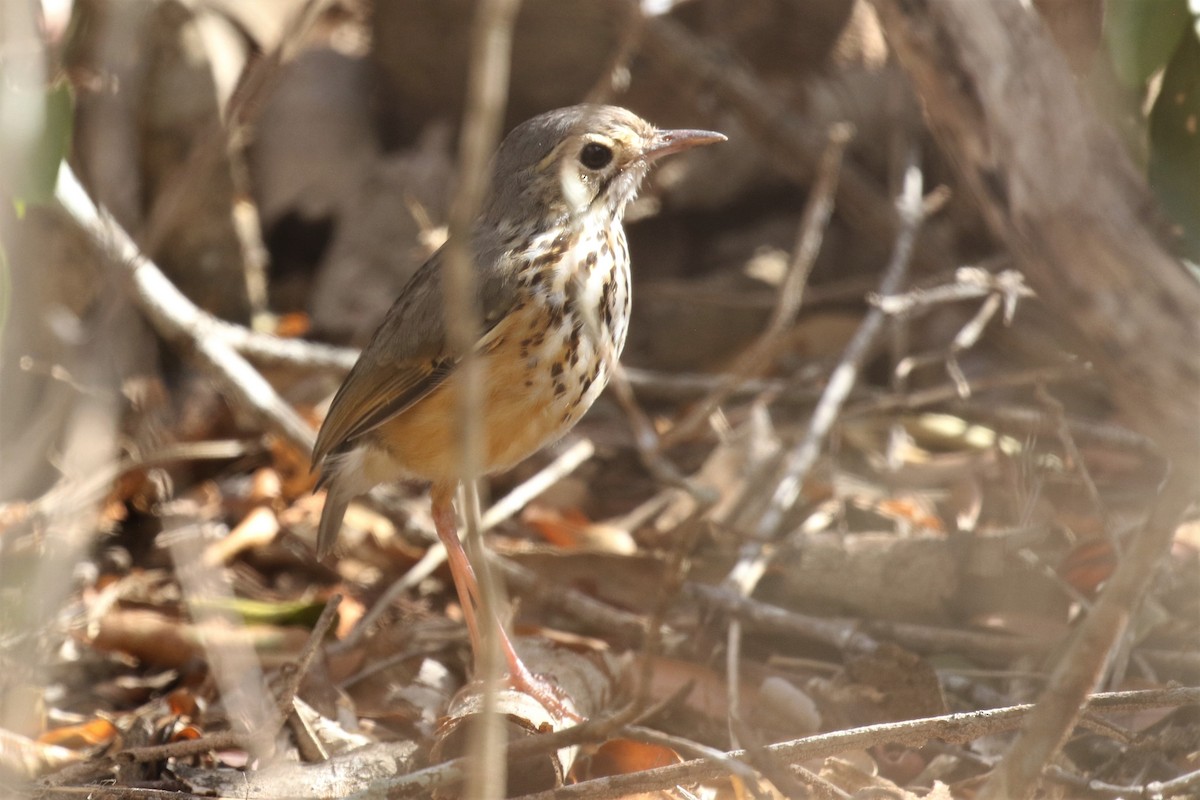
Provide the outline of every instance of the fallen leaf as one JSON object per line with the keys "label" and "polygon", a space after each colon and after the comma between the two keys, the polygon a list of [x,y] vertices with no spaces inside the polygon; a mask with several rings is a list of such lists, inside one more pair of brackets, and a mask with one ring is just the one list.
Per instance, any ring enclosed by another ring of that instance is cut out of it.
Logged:
{"label": "fallen leaf", "polygon": [[301,312],[290,312],[279,315],[275,320],[273,335],[283,338],[301,338],[311,331],[311,321],[307,313]]}
{"label": "fallen leaf", "polygon": [[610,776],[628,774],[679,763],[683,760],[677,752],[670,748],[660,745],[621,738],[604,742],[591,757],[579,763],[572,772],[572,778],[577,781]]}
{"label": "fallen leaf", "polygon": [[54,729],[46,732],[39,736],[37,740],[40,744],[53,745],[75,749],[83,749],[109,743],[115,739],[118,733],[114,725],[109,720],[101,718],[95,718],[86,722]]}
{"label": "fallen leaf", "polygon": [[585,550],[621,554],[634,554],[638,547],[629,532],[616,526],[593,522],[577,507],[560,510],[531,502],[521,514],[520,520],[535,530],[543,539],[560,548],[568,550]]}

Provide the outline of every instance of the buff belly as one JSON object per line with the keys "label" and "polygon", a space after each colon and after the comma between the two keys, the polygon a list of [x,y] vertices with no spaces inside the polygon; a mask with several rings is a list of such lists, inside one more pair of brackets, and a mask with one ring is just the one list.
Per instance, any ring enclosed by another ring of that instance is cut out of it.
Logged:
{"label": "buff belly", "polygon": [[[545,311],[533,304],[508,316],[494,331],[481,355],[484,376],[482,401],[484,452],[483,472],[489,473],[507,469],[561,436],[583,416],[607,383],[608,370],[603,353],[606,349],[614,359],[620,350],[586,335],[580,337],[573,365],[567,348],[569,325],[548,329]],[[404,477],[438,482],[459,480],[459,429],[461,374],[455,371],[433,392],[365,437],[357,455],[367,481],[373,484]]]}

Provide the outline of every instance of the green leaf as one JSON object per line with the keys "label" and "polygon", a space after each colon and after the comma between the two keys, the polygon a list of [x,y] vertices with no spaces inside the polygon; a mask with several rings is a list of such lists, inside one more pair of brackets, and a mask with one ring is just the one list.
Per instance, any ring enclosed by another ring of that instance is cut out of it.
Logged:
{"label": "green leaf", "polygon": [[1188,0],[1107,0],[1105,16],[1105,37],[1118,77],[1128,87],[1140,87],[1172,57],[1185,33],[1192,29],[1194,18],[1188,9]]}
{"label": "green leaf", "polygon": [[1182,229],[1188,253],[1194,257],[1200,254],[1200,39],[1193,33],[1181,39],[1163,74],[1161,88],[1151,111],[1149,123],[1150,147],[1149,178],[1152,187],[1170,216]]}
{"label": "green leaf", "polygon": [[232,612],[249,624],[299,625],[309,627],[313,626],[325,607],[325,603],[314,600],[264,601],[236,597],[199,599],[193,602],[199,607],[209,609]]}

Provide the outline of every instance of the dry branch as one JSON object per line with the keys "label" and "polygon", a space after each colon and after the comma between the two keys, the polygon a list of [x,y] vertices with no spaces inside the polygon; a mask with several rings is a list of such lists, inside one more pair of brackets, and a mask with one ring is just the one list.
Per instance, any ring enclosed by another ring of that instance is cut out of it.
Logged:
{"label": "dry branch", "polygon": [[[1017,727],[1033,707],[1029,705],[1018,705],[986,711],[954,714],[893,723],[887,723],[817,735],[772,745],[767,749],[773,756],[790,764],[837,755],[857,749],[895,743],[918,747],[934,739],[959,743],[1012,730]],[[583,782],[555,790],[528,796],[522,800],[565,800],[569,798],[585,798],[593,800],[622,797],[638,792],[667,791],[678,785],[686,785],[717,778],[729,774],[723,762],[692,760],[680,764]],[[1088,706],[1090,712],[1109,712],[1127,710],[1131,708],[1172,707],[1200,703],[1200,689],[1188,688],[1135,692],[1111,693],[1093,696]],[[744,752],[725,753],[726,758],[744,759]]]}
{"label": "dry branch", "polygon": [[210,374],[228,388],[230,399],[240,408],[248,411],[265,425],[306,454],[311,452],[314,436],[310,428],[261,375],[216,332],[216,320],[185,297],[138,247],[131,237],[112,217],[93,202],[65,163],[60,169],[56,198],[103,252],[112,253],[111,262],[122,271],[138,306],[161,336],[174,345],[196,356]]}

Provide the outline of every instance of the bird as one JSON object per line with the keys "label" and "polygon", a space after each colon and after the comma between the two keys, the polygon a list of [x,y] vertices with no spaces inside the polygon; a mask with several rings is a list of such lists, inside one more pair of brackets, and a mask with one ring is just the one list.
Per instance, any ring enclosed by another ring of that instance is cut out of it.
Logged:
{"label": "bird", "polygon": [[[477,306],[483,316],[473,356],[481,361],[482,467],[489,474],[510,468],[571,429],[600,395],[625,344],[630,316],[630,259],[622,218],[653,164],[666,155],[727,140],[723,134],[705,130],[660,130],[624,107],[584,104],[548,111],[519,124],[503,139],[492,161],[489,186],[469,238]],[[313,465],[326,496],[318,528],[317,555],[322,559],[332,550],[349,502],[381,483],[414,479],[429,482],[433,522],[444,548],[475,654],[479,656],[478,585],[458,535],[453,499],[461,474],[457,429],[461,353],[448,337],[443,289],[443,247],[412,275],[334,396],[314,444]],[[556,705],[555,691],[526,668],[502,627],[497,625],[511,683],[547,704]]]}

